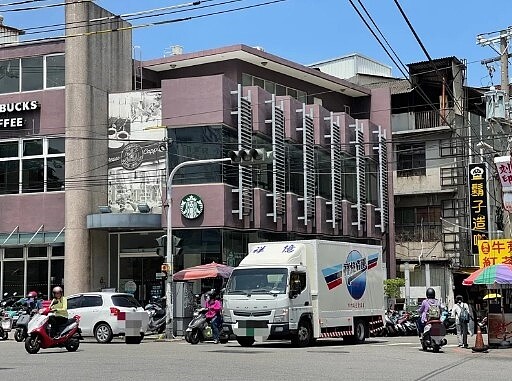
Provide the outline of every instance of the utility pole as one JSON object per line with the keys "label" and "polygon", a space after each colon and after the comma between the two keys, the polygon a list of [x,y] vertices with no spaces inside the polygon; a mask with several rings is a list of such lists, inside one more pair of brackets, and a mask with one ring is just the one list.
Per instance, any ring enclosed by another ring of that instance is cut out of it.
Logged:
{"label": "utility pole", "polygon": [[[503,30],[496,34],[492,33],[481,34],[477,36],[477,44],[483,46],[491,46],[494,50],[498,52],[501,65],[501,89],[505,94],[505,104],[508,104],[509,98],[509,81],[508,58],[509,58],[508,47],[509,41],[512,36],[512,26],[507,29]],[[488,63],[496,61],[497,59],[483,60],[482,63]],[[499,50],[493,46],[499,44]]]}

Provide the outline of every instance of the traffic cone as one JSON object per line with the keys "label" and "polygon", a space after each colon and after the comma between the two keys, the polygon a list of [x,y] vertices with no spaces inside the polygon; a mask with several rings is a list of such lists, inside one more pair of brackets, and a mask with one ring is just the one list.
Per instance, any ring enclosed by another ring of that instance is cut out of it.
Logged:
{"label": "traffic cone", "polygon": [[475,346],[471,348],[473,352],[487,352],[488,350],[488,346],[486,345],[484,345],[483,337],[479,326],[478,326],[476,335]]}

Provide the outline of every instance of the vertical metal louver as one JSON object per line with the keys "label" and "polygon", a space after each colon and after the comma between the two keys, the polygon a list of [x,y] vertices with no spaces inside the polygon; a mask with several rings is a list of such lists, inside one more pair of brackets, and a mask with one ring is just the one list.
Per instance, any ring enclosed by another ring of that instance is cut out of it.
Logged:
{"label": "vertical metal louver", "polygon": [[363,124],[356,120],[355,125],[351,125],[351,127],[355,127],[355,142],[354,140],[356,155],[356,176],[357,184],[356,188],[357,192],[357,205],[353,206],[357,209],[357,222],[353,222],[353,225],[357,225],[359,231],[363,229],[363,227],[366,222],[366,171],[365,149],[364,140]]}
{"label": "vertical metal louver", "polygon": [[277,217],[285,214],[285,207],[286,203],[285,198],[286,188],[285,179],[285,145],[284,141],[285,137],[285,131],[284,104],[282,100],[279,106],[276,103],[276,96],[272,94],[272,100],[265,102],[267,103],[271,103],[271,110],[272,114],[270,120],[266,120],[266,123],[271,123],[272,129],[273,174],[273,190],[272,194],[273,200],[273,211],[267,215],[272,216],[274,222],[277,222]]}
{"label": "vertical metal louver", "polygon": [[335,123],[333,114],[331,111],[330,116],[324,119],[330,121],[330,133],[324,137],[331,140],[330,141],[331,171],[331,187],[332,199],[330,203],[332,211],[332,219],[327,221],[331,223],[333,228],[336,228],[336,223],[342,219],[342,200],[343,196],[342,181],[342,165],[341,142],[339,122],[339,116],[336,117],[336,121]]}
{"label": "vertical metal louver", "polygon": [[299,218],[305,219],[303,224],[308,225],[308,221],[313,219],[315,212],[315,151],[313,113],[312,109],[309,116],[306,113],[306,105],[303,103],[303,108],[296,111],[298,112],[302,112],[302,127],[297,129],[298,131],[302,131],[303,139],[302,146],[303,144],[303,198],[298,198],[304,202],[304,216]]}
{"label": "vertical metal louver", "polygon": [[380,213],[380,225],[375,226],[380,229],[382,233],[388,230],[389,218],[389,199],[388,176],[388,163],[387,146],[386,131],[382,130],[381,125],[378,128],[378,146],[379,168],[379,198],[380,202],[378,210]]}
{"label": "vertical metal louver", "polygon": [[[247,98],[243,96],[242,86],[239,83],[237,91],[233,91],[230,93],[237,96],[237,110],[231,113],[238,116],[238,120],[237,124],[238,130],[238,150],[247,149],[252,149],[252,110],[251,95],[249,91]],[[243,219],[243,215],[248,215],[252,212],[253,202],[252,173],[252,168],[239,165],[239,187],[232,192],[238,193],[238,203],[239,207],[237,210],[233,210],[233,213],[237,213],[240,220]]]}

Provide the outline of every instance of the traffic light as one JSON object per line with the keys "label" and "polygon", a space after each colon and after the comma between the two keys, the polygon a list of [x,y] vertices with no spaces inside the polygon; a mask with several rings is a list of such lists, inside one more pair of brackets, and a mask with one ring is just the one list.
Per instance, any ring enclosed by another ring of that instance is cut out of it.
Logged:
{"label": "traffic light", "polygon": [[231,160],[233,164],[238,164],[244,166],[267,164],[272,162],[273,156],[272,151],[268,151],[263,148],[256,149],[244,149],[237,151],[230,151],[228,156]]}
{"label": "traffic light", "polygon": [[165,258],[167,254],[167,235],[163,235],[155,239],[157,240],[158,246],[156,250],[157,254],[158,255]]}
{"label": "traffic light", "polygon": [[[156,238],[156,240],[158,244],[158,246],[156,250],[158,255],[164,257],[168,256],[167,255],[167,235],[163,235],[160,237]],[[178,255],[181,253],[182,249],[181,245],[183,240],[183,239],[174,235],[172,237],[172,249],[174,255]]]}
{"label": "traffic light", "polygon": [[173,254],[176,256],[180,254],[183,248],[181,246],[183,239],[174,235],[172,236],[173,242],[172,240]]}

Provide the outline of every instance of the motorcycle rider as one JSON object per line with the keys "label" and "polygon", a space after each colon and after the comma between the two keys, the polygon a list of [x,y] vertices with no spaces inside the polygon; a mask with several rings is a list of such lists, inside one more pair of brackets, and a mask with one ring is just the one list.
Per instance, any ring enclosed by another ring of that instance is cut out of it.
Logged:
{"label": "motorcycle rider", "polygon": [[54,298],[51,303],[51,310],[54,314],[49,317],[49,322],[51,325],[51,329],[50,334],[54,339],[57,335],[58,327],[66,323],[68,318],[67,305],[67,299],[63,295],[63,289],[59,286],[55,286],[52,291]]}
{"label": "motorcycle rider", "polygon": [[435,297],[435,290],[430,286],[426,291],[426,299],[422,303],[418,310],[419,316],[420,314],[420,319],[418,319],[418,331],[420,338],[423,333],[426,324],[428,320],[428,312],[431,306],[436,306],[441,309],[440,303]]}
{"label": "motorcycle rider", "polygon": [[220,301],[216,292],[211,290],[209,297],[206,302],[206,307],[208,310],[206,313],[206,318],[210,320],[211,327],[213,332],[214,343],[217,344],[219,343],[220,331],[221,326],[222,328],[222,316],[221,318],[222,305]]}
{"label": "motorcycle rider", "polygon": [[27,295],[25,302],[25,303],[30,309],[31,310],[38,309],[42,308],[42,304],[41,300],[38,299],[38,293],[35,291],[30,291]]}

